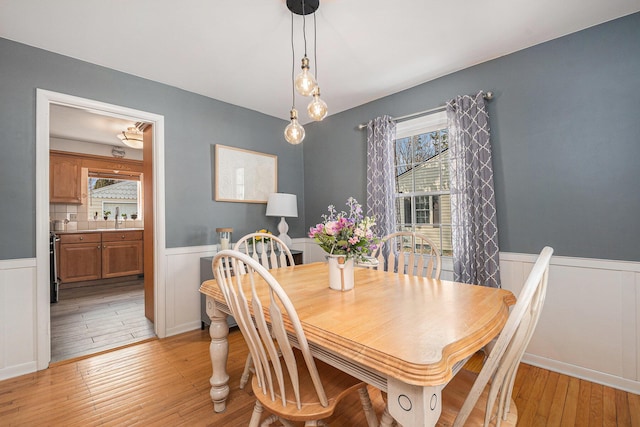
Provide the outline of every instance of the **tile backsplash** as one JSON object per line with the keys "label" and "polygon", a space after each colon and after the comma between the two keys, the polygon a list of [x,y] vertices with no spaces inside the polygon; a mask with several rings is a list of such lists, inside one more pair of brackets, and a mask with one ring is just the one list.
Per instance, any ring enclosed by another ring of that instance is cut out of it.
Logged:
{"label": "tile backsplash", "polygon": [[[105,229],[115,229],[115,219],[105,220],[101,216],[97,221],[89,217],[86,205],[66,204],[50,204],[50,220],[67,220],[65,231]],[[143,221],[140,219],[133,220],[128,218],[127,220],[120,220],[119,228],[143,228]],[[75,221],[70,220],[75,217]]]}

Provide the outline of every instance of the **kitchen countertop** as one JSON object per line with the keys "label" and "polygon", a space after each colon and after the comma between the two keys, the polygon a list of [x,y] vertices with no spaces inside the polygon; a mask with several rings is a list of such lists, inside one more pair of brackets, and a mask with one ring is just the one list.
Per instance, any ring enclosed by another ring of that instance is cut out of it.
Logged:
{"label": "kitchen countertop", "polygon": [[133,231],[144,231],[144,228],[117,228],[119,229],[112,228],[104,229],[100,229],[80,230],[58,231],[53,232],[58,235],[61,234],[82,234],[89,233],[106,232],[110,232]]}

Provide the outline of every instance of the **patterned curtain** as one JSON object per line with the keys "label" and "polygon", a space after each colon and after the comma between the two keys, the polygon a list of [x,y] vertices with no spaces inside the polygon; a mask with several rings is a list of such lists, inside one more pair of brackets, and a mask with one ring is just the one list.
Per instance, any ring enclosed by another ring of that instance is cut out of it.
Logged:
{"label": "patterned curtain", "polygon": [[454,277],[455,281],[478,284],[491,287],[500,287],[499,266],[499,254],[496,211],[493,178],[489,123],[483,92],[479,92],[476,96],[469,95],[459,96],[447,102],[447,113],[449,130],[450,176]]}
{"label": "patterned curtain", "polygon": [[367,215],[376,217],[377,229],[380,237],[395,231],[395,185],[393,140],[395,139],[395,123],[390,116],[385,115],[374,119],[367,123]]}

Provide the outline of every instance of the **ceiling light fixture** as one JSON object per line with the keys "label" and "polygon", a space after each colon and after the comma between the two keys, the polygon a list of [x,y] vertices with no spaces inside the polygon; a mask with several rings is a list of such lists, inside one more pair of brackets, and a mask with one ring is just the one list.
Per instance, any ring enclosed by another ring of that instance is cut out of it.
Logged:
{"label": "ceiling light fixture", "polygon": [[120,140],[126,145],[132,148],[137,149],[143,149],[143,133],[135,127],[128,127],[127,130],[117,135]]}
{"label": "ceiling light fixture", "polygon": [[[287,142],[296,145],[302,142],[305,136],[305,131],[298,121],[298,113],[295,107],[295,95],[296,91],[304,96],[313,96],[313,99],[307,108],[310,117],[315,121],[319,121],[325,118],[327,114],[327,106],[325,102],[320,99],[320,92],[317,82],[316,30],[316,24],[315,13],[319,6],[319,0],[287,0],[287,6],[291,13],[291,36],[292,58],[292,107],[290,111],[290,116],[291,122],[285,129],[284,134]],[[294,79],[295,69],[294,28],[294,14],[303,16],[303,25],[304,53],[302,60],[302,72]],[[305,16],[309,14],[314,14],[314,54],[316,77],[310,72],[309,61],[306,48],[306,21]]]}

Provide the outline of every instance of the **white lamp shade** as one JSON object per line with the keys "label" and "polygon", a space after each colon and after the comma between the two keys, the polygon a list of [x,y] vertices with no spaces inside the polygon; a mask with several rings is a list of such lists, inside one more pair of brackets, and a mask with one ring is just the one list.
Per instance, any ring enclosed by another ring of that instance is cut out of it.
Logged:
{"label": "white lamp shade", "polygon": [[266,216],[285,217],[298,217],[297,202],[297,198],[295,194],[279,193],[271,193],[268,198],[266,212]]}

